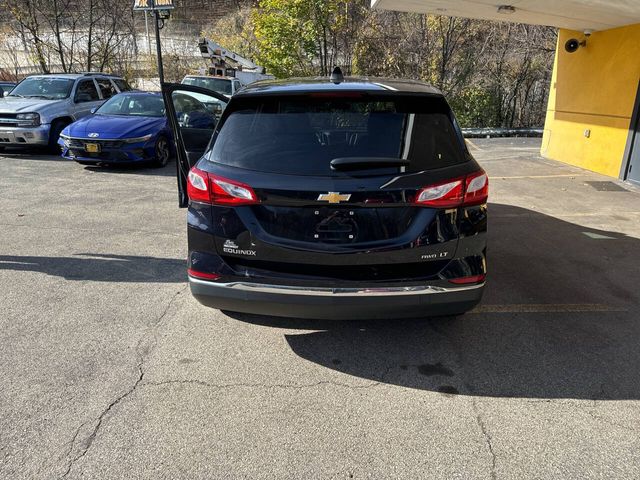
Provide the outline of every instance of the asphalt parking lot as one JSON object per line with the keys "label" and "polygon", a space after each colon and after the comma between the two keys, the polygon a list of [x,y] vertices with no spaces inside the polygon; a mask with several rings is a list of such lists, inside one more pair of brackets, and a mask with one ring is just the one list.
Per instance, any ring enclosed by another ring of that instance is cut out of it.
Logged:
{"label": "asphalt parking lot", "polygon": [[477,310],[461,318],[342,322],[289,320],[225,313],[200,306],[190,295],[185,280],[186,235],[185,211],[177,209],[174,168],[121,170],[86,167],[45,155],[5,153],[0,155],[0,479],[90,478],[94,479],[341,478],[640,478],[640,190],[598,175],[540,158],[538,140],[473,140],[470,148],[491,176],[490,275],[485,300]]}

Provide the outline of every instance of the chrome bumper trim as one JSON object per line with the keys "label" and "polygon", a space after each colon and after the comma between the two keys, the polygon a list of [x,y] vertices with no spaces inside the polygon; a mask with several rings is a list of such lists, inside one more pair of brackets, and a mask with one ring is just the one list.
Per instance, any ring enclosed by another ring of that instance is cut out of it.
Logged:
{"label": "chrome bumper trim", "polygon": [[333,288],[311,287],[306,288],[280,285],[260,284],[244,282],[236,282],[224,283],[204,280],[189,276],[189,281],[193,283],[250,292],[290,295],[315,296],[336,297],[365,296],[388,296],[421,295],[451,293],[475,290],[484,287],[485,283],[466,286],[451,287],[425,286],[392,287],[354,288]]}
{"label": "chrome bumper trim", "polygon": [[[64,141],[78,141],[92,143],[108,142],[135,143],[145,143],[152,139],[154,135],[147,135],[142,137],[124,138],[109,138],[97,137],[93,138],[85,137],[77,137],[65,135],[60,134],[60,138]],[[145,138],[150,137],[152,138]]]}

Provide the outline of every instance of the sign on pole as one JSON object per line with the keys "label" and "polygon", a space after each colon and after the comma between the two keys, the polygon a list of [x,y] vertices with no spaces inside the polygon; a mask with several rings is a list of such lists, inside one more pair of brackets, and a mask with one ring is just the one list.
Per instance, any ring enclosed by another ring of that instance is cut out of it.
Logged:
{"label": "sign on pole", "polygon": [[133,9],[135,11],[152,11],[155,17],[155,31],[159,79],[161,87],[164,83],[164,76],[160,35],[160,30],[164,25],[164,20],[170,16],[170,10],[174,8],[174,0],[134,0]]}
{"label": "sign on pole", "polygon": [[150,10],[154,11],[175,9],[174,0],[134,0],[133,10]]}

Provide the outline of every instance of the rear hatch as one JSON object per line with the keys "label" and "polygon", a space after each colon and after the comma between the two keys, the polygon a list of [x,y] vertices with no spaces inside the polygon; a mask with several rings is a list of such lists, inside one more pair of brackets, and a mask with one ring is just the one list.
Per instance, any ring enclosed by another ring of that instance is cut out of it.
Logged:
{"label": "rear hatch", "polygon": [[[467,152],[448,105],[440,95],[407,96],[353,92],[283,96],[245,96],[232,99],[218,128],[212,149],[195,168],[210,184],[216,250],[230,267],[243,274],[351,281],[405,281],[434,277],[454,257],[458,241],[460,194],[467,176],[480,169]],[[441,194],[453,181],[461,185]]]}

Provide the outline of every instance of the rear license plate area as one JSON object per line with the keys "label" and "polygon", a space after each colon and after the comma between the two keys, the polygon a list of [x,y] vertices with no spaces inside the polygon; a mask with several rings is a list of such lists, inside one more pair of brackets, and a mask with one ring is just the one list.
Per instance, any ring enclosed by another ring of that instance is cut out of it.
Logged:
{"label": "rear license plate area", "polygon": [[318,209],[313,212],[316,218],[316,222],[312,232],[312,236],[314,240],[325,243],[348,243],[357,241],[358,235],[358,227],[354,210],[340,209],[342,210],[326,209]]}

